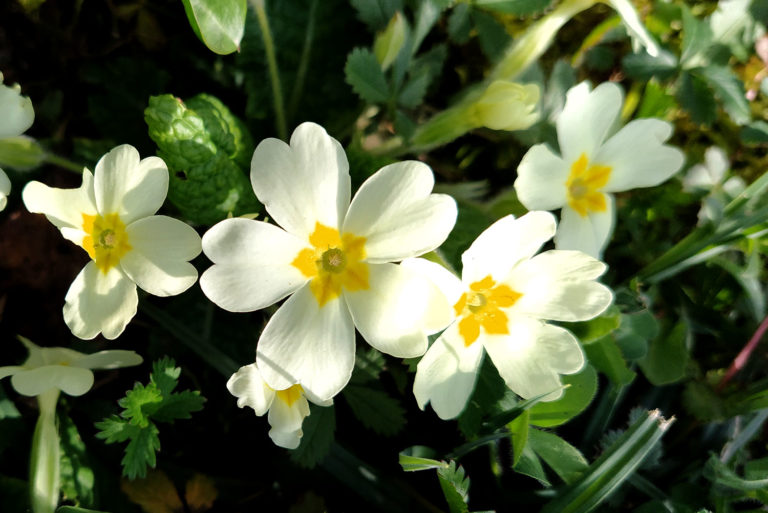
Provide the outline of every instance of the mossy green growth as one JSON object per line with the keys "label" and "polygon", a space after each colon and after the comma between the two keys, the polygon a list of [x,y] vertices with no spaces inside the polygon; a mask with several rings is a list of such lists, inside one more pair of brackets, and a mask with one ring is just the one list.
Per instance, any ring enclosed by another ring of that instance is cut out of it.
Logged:
{"label": "mossy green growth", "polygon": [[232,114],[222,102],[211,95],[201,94],[193,97],[185,102],[169,94],[151,97],[144,113],[149,135],[158,147],[158,155],[167,163],[170,173],[168,199],[188,221],[196,224],[211,225],[227,217],[230,213],[235,216],[259,211],[261,206],[255,197],[248,178],[251,157],[254,147],[250,134],[242,122]]}

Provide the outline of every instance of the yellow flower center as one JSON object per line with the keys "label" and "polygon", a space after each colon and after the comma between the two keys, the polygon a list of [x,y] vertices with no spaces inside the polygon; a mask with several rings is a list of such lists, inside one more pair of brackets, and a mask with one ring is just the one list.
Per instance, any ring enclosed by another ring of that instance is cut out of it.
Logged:
{"label": "yellow flower center", "polygon": [[296,384],[284,390],[276,390],[276,397],[290,407],[303,395],[303,389],[300,384]]}
{"label": "yellow flower center", "polygon": [[566,181],[568,205],[584,218],[589,212],[604,212],[607,208],[606,195],[599,190],[607,184],[612,170],[611,166],[598,165],[594,164],[590,166],[586,154],[582,153],[580,157],[572,164],[570,174]]}
{"label": "yellow flower center", "polygon": [[318,222],[313,232],[309,237],[309,242],[312,247],[301,250],[291,264],[298,269],[306,276],[311,278],[310,289],[321,307],[331,300],[339,297],[342,287],[349,291],[365,290],[369,288],[369,273],[368,264],[362,261],[365,257],[365,237],[357,237],[350,233],[340,234],[338,230],[325,226]]}
{"label": "yellow flower center", "polygon": [[116,213],[104,215],[90,215],[82,213],[83,222],[82,228],[86,235],[83,239],[82,245],[99,269],[106,274],[110,269],[118,264],[120,260],[131,248],[125,228],[125,225]]}
{"label": "yellow flower center", "polygon": [[497,285],[490,275],[481,280],[470,284],[470,292],[465,292],[454,306],[457,316],[463,316],[459,322],[459,332],[464,340],[464,344],[468,347],[478,339],[481,328],[488,334],[509,334],[508,325],[508,318],[506,314],[501,308],[508,308],[513,306],[522,295],[503,284]]}

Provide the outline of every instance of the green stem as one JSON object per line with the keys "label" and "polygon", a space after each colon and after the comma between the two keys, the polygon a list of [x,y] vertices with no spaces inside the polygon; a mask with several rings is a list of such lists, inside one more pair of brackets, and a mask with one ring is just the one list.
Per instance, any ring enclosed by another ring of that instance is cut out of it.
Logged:
{"label": "green stem", "polygon": [[70,171],[80,174],[83,172],[84,166],[76,163],[65,158],[50,153],[46,153],[44,157],[44,161],[48,163],[56,165]]}
{"label": "green stem", "polygon": [[60,390],[53,388],[38,396],[39,416],[34,432],[30,460],[30,496],[33,513],[53,513],[58,503],[60,490],[60,442],[55,420],[56,406]]}
{"label": "green stem", "polygon": [[264,44],[273,95],[274,106],[278,136],[283,140],[287,140],[287,126],[279,72],[275,52],[274,43],[270,29],[265,7],[265,0],[250,0],[256,13]]}
{"label": "green stem", "polygon": [[308,20],[305,32],[305,37],[297,73],[289,103],[288,113],[290,118],[294,118],[300,100],[302,95],[308,67],[314,38],[316,15],[318,0],[312,0],[310,4],[309,11]]}

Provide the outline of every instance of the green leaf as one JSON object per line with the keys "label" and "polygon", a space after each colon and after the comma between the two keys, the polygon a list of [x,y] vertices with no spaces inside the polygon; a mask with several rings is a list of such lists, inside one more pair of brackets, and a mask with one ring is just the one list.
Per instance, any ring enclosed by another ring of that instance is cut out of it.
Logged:
{"label": "green leaf", "polygon": [[147,427],[150,422],[150,416],[158,409],[163,398],[160,392],[154,384],[151,384],[146,387],[140,383],[135,383],[134,388],[126,393],[126,396],[117,402],[125,410],[120,415],[139,427]]}
{"label": "green leaf", "polygon": [[489,13],[476,10],[472,10],[472,16],[475,26],[482,51],[491,61],[497,61],[504,53],[511,39],[505,28],[494,16]]}
{"label": "green leaf", "polygon": [[553,427],[566,423],[586,409],[592,401],[597,391],[597,373],[591,365],[587,364],[580,373],[572,375],[566,375],[562,377],[563,384],[568,386],[565,390],[563,395],[559,400],[548,402],[540,402],[534,405],[529,411],[531,424],[542,427]]}
{"label": "green leaf", "polygon": [[159,430],[153,423],[148,426],[138,431],[125,448],[125,454],[121,462],[123,467],[123,475],[132,480],[138,477],[142,478],[146,477],[147,467],[155,468],[156,464],[156,451],[160,450]]}
{"label": "green leaf", "polygon": [[176,366],[175,362],[172,358],[164,357],[153,363],[153,370],[150,376],[151,382],[155,384],[161,395],[166,396],[172,393],[177,385],[179,377],[181,373],[181,368]]}
{"label": "green leaf", "polygon": [[654,339],[651,344],[647,356],[638,362],[646,377],[653,385],[659,386],[676,382],[684,377],[689,358],[689,353],[687,348],[688,328],[685,322],[679,321],[668,333]]}
{"label": "green leaf", "polygon": [[448,34],[451,40],[457,44],[464,44],[469,40],[472,27],[470,15],[470,6],[466,3],[458,3],[452,10],[448,20]]}
{"label": "green leaf", "polygon": [[724,109],[735,123],[739,125],[747,124],[751,119],[751,114],[749,104],[746,98],[743,84],[727,66],[709,66],[696,71],[705,80],[714,91],[715,95],[721,102]]}
{"label": "green leaf", "polygon": [[144,116],[149,135],[158,147],[158,154],[168,165],[170,173],[168,199],[186,219],[198,224],[211,225],[231,215],[237,216],[258,211],[260,207],[245,171],[250,168],[250,158],[253,152],[253,142],[245,126],[217,98],[204,94],[198,95],[185,102],[168,94],[150,97]]}
{"label": "green leaf", "polygon": [[290,458],[296,464],[302,467],[311,468],[317,465],[328,453],[334,440],[335,422],[335,411],[334,406],[322,407],[310,404],[310,415],[305,419],[302,427],[303,433],[299,447],[291,452]]}
{"label": "green leaf", "polygon": [[402,11],[403,7],[403,0],[350,0],[357,13],[358,18],[366,24],[373,33],[384,28],[397,11]]}
{"label": "green leaf", "polygon": [[370,103],[385,103],[389,97],[389,87],[380,65],[374,54],[370,50],[363,48],[355,48],[349,55],[345,67],[345,73],[346,81],[363,100]]}
{"label": "green leaf", "polygon": [[750,145],[759,145],[768,143],[768,122],[757,120],[742,127],[740,135],[740,138],[743,143]]}
{"label": "green leaf", "polygon": [[94,488],[95,480],[94,473],[91,467],[86,448],[75,425],[67,415],[59,415],[59,427],[61,451],[60,469],[61,475],[61,491],[67,499],[74,500],[83,505],[90,506],[94,504]]}
{"label": "green leaf", "polygon": [[653,117],[665,119],[669,114],[677,108],[677,102],[674,96],[667,91],[656,79],[652,79],[647,82],[641,103],[636,114],[636,118],[649,118]]}
{"label": "green leaf", "polygon": [[706,464],[703,475],[716,485],[745,492],[764,489],[768,488],[768,478],[758,479],[744,479],[739,476],[716,456],[712,454]]}
{"label": "green leaf", "polygon": [[97,438],[104,439],[106,443],[123,442],[138,435],[141,428],[135,424],[131,424],[126,420],[114,415],[94,425],[101,431],[95,435]]}
{"label": "green leaf", "polygon": [[529,435],[529,443],[532,450],[551,467],[560,478],[567,484],[573,484],[587,469],[589,464],[580,451],[555,434],[533,429]]}
{"label": "green leaf", "polygon": [[474,0],[474,5],[480,8],[496,12],[521,16],[537,13],[542,11],[549,7],[553,0]]}
{"label": "green leaf", "polygon": [[363,425],[381,435],[388,436],[394,435],[401,431],[406,422],[404,410],[398,401],[387,395],[384,391],[372,388],[368,386],[351,384],[344,388],[343,392],[344,396],[356,417],[360,420]]}
{"label": "green leaf", "polygon": [[162,403],[152,415],[153,420],[159,422],[172,422],[179,419],[187,419],[191,418],[191,413],[202,410],[206,399],[200,395],[199,391],[184,390],[184,391],[163,397]]}
{"label": "green leaf", "polygon": [[655,77],[661,80],[672,77],[677,73],[678,67],[678,62],[676,57],[668,51],[662,49],[656,57],[652,56],[644,51],[638,53],[626,55],[622,60],[622,65],[627,75],[632,78],[639,80],[648,80]]}
{"label": "green leaf", "polygon": [[686,71],[681,74],[677,95],[678,101],[683,108],[688,111],[694,123],[708,125],[715,121],[717,114],[717,106],[715,100],[714,95],[704,80],[697,75]]}
{"label": "green leaf", "polygon": [[373,49],[375,55],[382,69],[385,70],[389,67],[403,48],[406,40],[407,30],[407,25],[405,19],[401,13],[397,12],[392,18],[383,32],[378,34],[374,42]]}
{"label": "green leaf", "polygon": [[692,68],[707,63],[703,60],[702,55],[713,43],[713,33],[708,23],[695,17],[687,6],[682,5],[683,37],[680,60],[681,64],[684,68]]}
{"label": "green leaf", "polygon": [[551,483],[549,481],[538,457],[530,445],[526,445],[522,452],[519,460],[513,469],[516,473],[528,476],[533,478],[540,482],[544,487],[550,487]]}
{"label": "green leaf", "polygon": [[591,511],[605,501],[618,486],[632,475],[648,454],[652,451],[674,420],[665,420],[657,411],[647,412],[634,422],[626,432],[622,435],[574,482],[559,492],[555,499],[545,505],[540,513],[585,513]]}
{"label": "green leaf", "polygon": [[467,513],[468,509],[467,502],[468,498],[469,478],[465,476],[465,472],[462,466],[457,467],[455,461],[450,461],[449,465],[437,469],[439,481],[449,507],[450,513]]}
{"label": "green leaf", "polygon": [[211,51],[221,55],[225,55],[238,51],[244,33],[247,4],[246,0],[230,0],[226,1],[212,0],[182,0],[188,20],[196,34]]}
{"label": "green leaf", "polygon": [[472,438],[477,435],[481,427],[483,418],[490,412],[495,404],[504,397],[505,393],[508,389],[489,358],[484,358],[480,368],[474,390],[465,408],[458,418],[458,426],[466,438]]}
{"label": "green leaf", "polygon": [[614,304],[609,309],[599,316],[588,321],[575,323],[569,322],[563,322],[562,326],[572,332],[584,345],[595,341],[609,334],[620,327],[621,316],[619,310]]}
{"label": "green leaf", "polygon": [[590,344],[585,345],[584,349],[588,357],[590,363],[599,371],[606,375],[611,381],[617,385],[626,385],[630,383],[634,380],[636,374],[628,368],[620,350],[612,336],[608,335]]}
{"label": "green leaf", "polygon": [[430,458],[424,457],[425,454],[431,454],[435,451],[423,446],[412,446],[399,453],[399,463],[405,472],[410,472],[441,468],[449,465],[444,461],[440,461]]}
{"label": "green leaf", "polygon": [[415,108],[421,104],[429,86],[432,80],[429,70],[426,69],[412,76],[400,92],[398,98],[398,103],[405,108]]}
{"label": "green leaf", "polygon": [[526,410],[519,416],[508,424],[513,450],[513,466],[515,466],[519,461],[523,451],[527,444],[529,432],[529,416],[530,418],[529,410]]}

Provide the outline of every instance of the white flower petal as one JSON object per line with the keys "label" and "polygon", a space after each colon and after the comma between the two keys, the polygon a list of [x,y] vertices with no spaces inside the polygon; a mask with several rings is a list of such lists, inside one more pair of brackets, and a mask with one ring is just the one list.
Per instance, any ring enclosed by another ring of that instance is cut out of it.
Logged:
{"label": "white flower petal", "polygon": [[138,220],[125,227],[131,249],[120,259],[120,265],[128,277],[144,290],[156,296],[170,296],[179,294],[194,284],[197,279],[197,270],[188,261],[196,257],[202,250],[200,237],[193,228],[179,220],[164,216],[150,216]]}
{"label": "white flower petal", "polygon": [[11,87],[2,85],[2,76],[0,73],[0,119],[2,119],[2,123],[0,123],[0,139],[17,136],[21,134],[25,131],[33,124],[34,118],[34,112],[31,100],[26,97],[21,95],[18,87]]}
{"label": "white flower petal", "polygon": [[570,168],[563,159],[553,153],[549,147],[543,144],[539,144],[532,147],[524,156],[518,167],[518,176],[514,184],[519,201],[530,210],[554,210],[566,204],[566,182],[570,172]]}
{"label": "white flower petal", "polygon": [[241,408],[248,406],[252,408],[258,416],[265,414],[269,409],[273,402],[275,397],[275,391],[266,384],[261,375],[255,363],[240,368],[237,372],[230,377],[226,385],[229,392],[237,398],[237,405]]}
{"label": "white flower petal", "polygon": [[522,261],[531,258],[556,232],[556,222],[552,213],[541,211],[532,211],[517,219],[510,215],[497,221],[482,233],[462,256],[462,280],[466,286],[490,275],[497,282],[505,279],[512,268]]}
{"label": "white flower petal", "polygon": [[738,176],[734,176],[725,181],[723,185],[723,190],[732,198],[738,195],[746,188],[746,184],[742,178]]}
{"label": "white flower petal", "polygon": [[434,177],[428,165],[417,161],[408,161],[388,165],[378,171],[364,182],[353,199],[343,225],[343,231],[365,238],[366,261],[377,263],[398,261],[408,257],[414,257],[433,250],[443,243],[454,226],[457,215],[457,205],[451,196],[431,193],[434,183]]}
{"label": "white flower petal", "polygon": [[10,193],[11,189],[11,183],[6,173],[0,168],[0,212],[4,209],[7,204],[7,197]]}
{"label": "white flower petal", "polygon": [[690,192],[701,190],[708,191],[717,183],[714,181],[709,169],[705,165],[697,164],[690,168],[683,179],[683,190]]}
{"label": "white flower petal", "polygon": [[421,409],[429,402],[439,417],[445,420],[456,418],[464,409],[474,387],[483,354],[483,344],[475,342],[468,347],[463,344],[463,339],[458,332],[458,323],[454,323],[435,341],[418,364],[414,384],[413,392]]}
{"label": "white flower petal", "polygon": [[338,230],[349,205],[351,190],[348,162],[342,146],[320,126],[313,123],[303,123],[293,132],[289,146],[280,140],[271,138],[263,140],[257,147],[251,160],[251,182],[256,195],[274,220],[287,231],[305,240],[314,231],[316,222]]}
{"label": "white flower petal", "polygon": [[21,366],[5,366],[0,368],[0,379],[10,376],[12,376],[17,373],[25,370],[25,368]]}
{"label": "white flower petal", "polygon": [[202,274],[200,281],[201,288],[209,299],[225,310],[239,312],[253,311],[270,305],[292,293],[308,280],[291,262],[305,246],[304,242],[276,226],[261,222],[244,219],[228,219],[217,224],[205,233],[202,240],[204,253],[215,264]]}
{"label": "white flower petal", "polygon": [[575,162],[583,152],[590,158],[597,149],[615,129],[618,122],[623,100],[623,93],[619,86],[610,82],[604,82],[590,92],[588,82],[583,82],[567,91],[565,107],[557,120],[557,132],[561,155],[565,162]]}
{"label": "white flower petal", "polygon": [[563,394],[559,373],[574,373],[581,369],[584,363],[584,356],[575,338],[567,331],[535,320],[522,317],[511,317],[509,324],[509,335],[499,336],[486,336],[484,343],[485,348],[507,386],[517,394],[526,399],[550,392],[543,400],[550,401],[558,399]]}
{"label": "white flower petal", "polygon": [[608,3],[617,11],[633,42],[633,48],[637,49],[638,43],[644,47],[649,55],[656,57],[659,53],[659,48],[639,18],[638,14],[633,5],[629,0],[608,0]]}
{"label": "white flower petal", "polygon": [[409,258],[401,262],[401,267],[407,268],[412,270],[431,281],[440,291],[446,298],[450,305],[454,305],[460,298],[465,291],[465,287],[460,279],[450,271],[441,265],[423,258]]}
{"label": "white flower petal", "polygon": [[270,407],[268,418],[270,424],[275,431],[286,433],[300,431],[305,417],[310,414],[309,406],[306,398],[302,395],[295,400],[292,404],[288,404],[277,396]]}
{"label": "white flower petal", "polygon": [[12,386],[18,393],[28,396],[34,396],[39,395],[51,389],[59,389],[72,396],[79,396],[84,394],[92,387],[94,380],[93,374],[89,369],[59,365],[49,365],[17,373],[11,379]]}
{"label": "white flower petal", "polygon": [[722,181],[730,166],[730,162],[727,155],[724,150],[716,146],[711,146],[705,152],[705,162],[714,184]]}
{"label": "white flower petal", "polygon": [[30,212],[44,214],[48,220],[58,228],[66,227],[81,230],[83,225],[83,214],[96,215],[97,211],[93,185],[93,176],[90,171],[84,168],[82,185],[77,189],[62,189],[49,187],[37,181],[31,181],[23,188],[22,195],[25,206]]}
{"label": "white flower petal", "polygon": [[113,369],[138,365],[143,362],[143,358],[134,351],[126,350],[106,350],[87,355],[83,355],[78,359],[72,361],[71,366],[89,369]]}
{"label": "white flower petal", "polygon": [[610,177],[606,185],[601,190],[605,192],[617,192],[636,188],[656,186],[669,178],[681,168],[685,157],[679,149],[662,144],[672,134],[672,126],[667,122],[656,119],[640,119],[631,122],[625,126],[605,143],[594,155],[594,162],[612,167]]}
{"label": "white flower petal", "polygon": [[137,312],[138,298],[135,284],[117,268],[112,268],[106,273],[101,272],[92,260],[84,268],[74,280],[67,293],[63,310],[64,320],[74,335],[82,339],[92,339],[101,332],[106,339],[116,339]]}
{"label": "white flower petal", "polygon": [[94,176],[94,188],[98,210],[102,215],[117,213],[126,225],[138,219],[152,215],[161,207],[167,195],[169,178],[167,167],[163,160],[157,157],[149,157],[140,161],[138,152],[132,145],[124,144],[113,149],[102,157],[97,163]]}
{"label": "white flower petal", "polygon": [[394,264],[370,264],[369,269],[369,289],[352,292],[344,291],[344,295],[356,327],[367,342],[380,351],[398,357],[407,358],[421,356],[426,351],[428,344],[427,335],[445,328],[453,318],[452,308],[445,297],[436,286],[413,270]]}
{"label": "white flower petal", "polygon": [[554,239],[556,248],[566,250],[577,250],[599,259],[612,234],[615,221],[614,199],[612,195],[606,195],[606,212],[589,212],[585,218],[568,206],[563,207],[561,214],[561,220]]}
{"label": "white flower petal", "polygon": [[277,311],[268,322],[258,342],[256,363],[264,379],[269,386],[277,390],[285,389],[297,383],[321,400],[329,399],[338,393],[348,382],[354,366],[355,343],[354,326],[345,301],[341,298],[329,301],[321,308],[307,284],[294,293]]}
{"label": "white flower petal", "polygon": [[275,445],[292,450],[298,448],[301,439],[303,435],[303,431],[301,429],[294,431],[287,432],[283,431],[279,431],[273,428],[269,431],[269,435]]}

